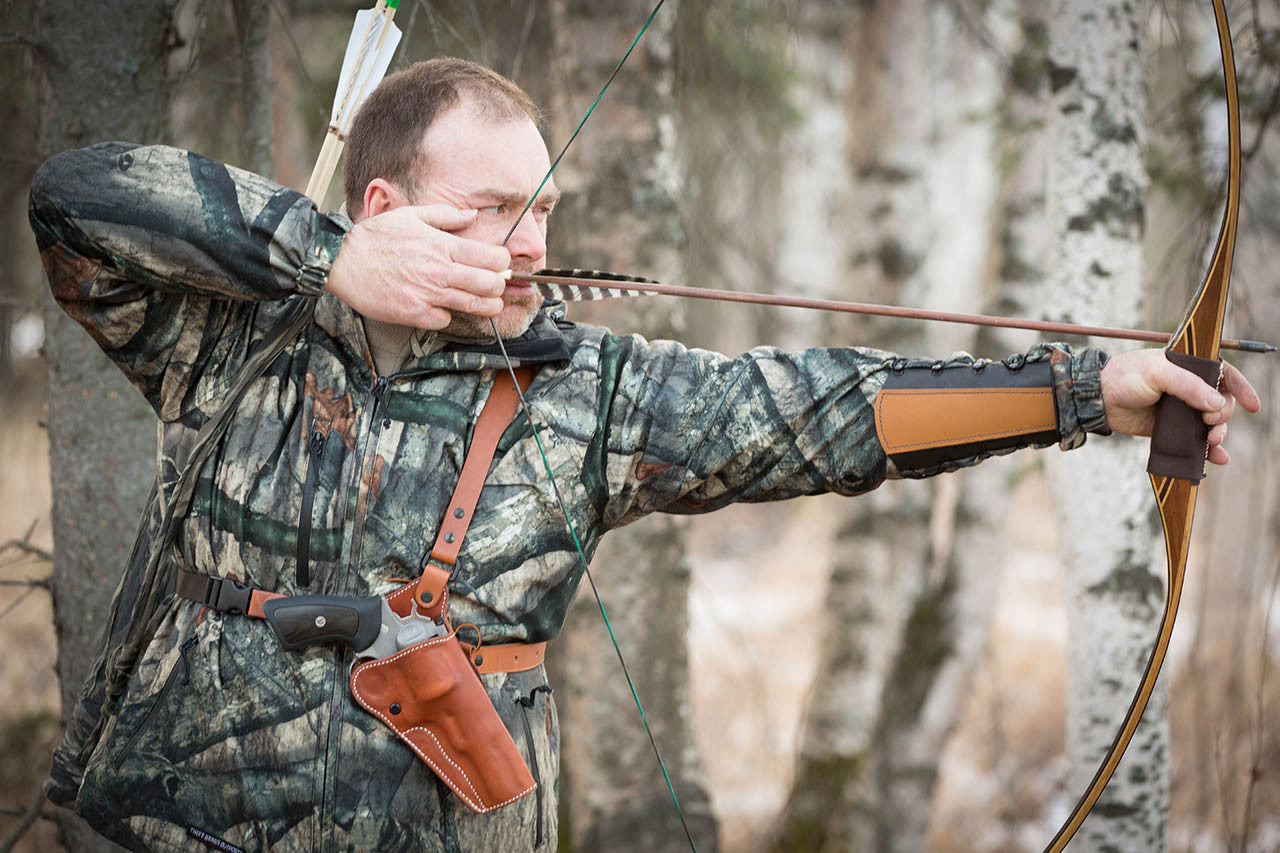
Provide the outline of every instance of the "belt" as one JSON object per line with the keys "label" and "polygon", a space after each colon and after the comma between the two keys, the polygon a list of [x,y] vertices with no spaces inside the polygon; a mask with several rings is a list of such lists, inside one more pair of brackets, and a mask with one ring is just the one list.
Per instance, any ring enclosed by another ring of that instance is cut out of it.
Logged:
{"label": "belt", "polygon": [[[269,600],[286,597],[282,594],[270,592],[244,584],[233,579],[203,575],[179,568],[176,589],[178,595],[220,612],[264,619],[263,605]],[[544,662],[547,642],[534,643],[508,643],[474,646],[464,642],[460,643],[479,674],[520,672],[535,668]]]}

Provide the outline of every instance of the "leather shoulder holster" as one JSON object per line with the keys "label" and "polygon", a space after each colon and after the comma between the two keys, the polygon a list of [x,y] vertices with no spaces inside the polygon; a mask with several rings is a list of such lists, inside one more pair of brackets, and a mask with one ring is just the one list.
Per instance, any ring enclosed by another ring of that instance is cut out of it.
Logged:
{"label": "leather shoulder holster", "polygon": [[[476,424],[458,482],[421,576],[386,597],[392,609],[403,618],[414,609],[445,624],[448,634],[420,642],[386,658],[362,662],[353,668],[350,684],[355,701],[394,731],[470,809],[483,814],[519,799],[537,788],[532,775],[489,698],[469,655],[447,615],[448,582],[495,452],[498,440],[514,416],[519,398],[510,374],[500,371]],[[533,376],[531,367],[517,370],[521,387],[526,387]]]}

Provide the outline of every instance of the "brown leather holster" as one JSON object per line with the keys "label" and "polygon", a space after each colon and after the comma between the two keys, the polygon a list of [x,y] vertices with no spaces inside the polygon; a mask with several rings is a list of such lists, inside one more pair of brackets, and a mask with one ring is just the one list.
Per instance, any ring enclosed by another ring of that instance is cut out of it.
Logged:
{"label": "brown leather holster", "polygon": [[390,657],[361,663],[353,669],[350,684],[355,701],[394,731],[470,809],[483,814],[519,799],[537,788],[531,774],[453,630],[447,635],[420,642]]}
{"label": "brown leather holster", "polygon": [[[462,471],[422,576],[388,596],[389,606],[403,618],[416,605],[420,613],[442,621],[449,633],[414,644],[389,657],[362,662],[354,667],[349,684],[356,702],[394,731],[470,809],[482,814],[511,803],[537,787],[523,758],[494,707],[447,614],[447,584],[500,437],[514,415],[519,396],[509,374],[500,372],[475,426]],[[521,387],[528,386],[533,372],[524,367],[518,371]]]}

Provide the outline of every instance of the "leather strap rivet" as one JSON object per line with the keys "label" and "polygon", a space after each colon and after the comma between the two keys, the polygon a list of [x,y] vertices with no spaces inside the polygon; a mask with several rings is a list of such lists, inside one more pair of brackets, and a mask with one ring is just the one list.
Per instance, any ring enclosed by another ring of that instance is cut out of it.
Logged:
{"label": "leather strap rivet", "polygon": [[444,539],[445,543],[453,543],[455,540],[454,533],[450,532],[445,534]]}
{"label": "leather strap rivet", "polygon": [[433,600],[433,596],[431,592],[427,591],[423,591],[420,596],[420,601],[424,604],[429,604]]}
{"label": "leather strap rivet", "polygon": [[473,662],[476,666],[480,666],[484,664],[484,659],[483,655],[476,655]]}
{"label": "leather strap rivet", "polygon": [[455,518],[462,519],[465,515],[465,510],[460,507],[455,509],[453,513]]}
{"label": "leather strap rivet", "polygon": [[391,714],[396,715],[400,714],[402,709],[399,703],[394,703],[390,706],[389,710]]}

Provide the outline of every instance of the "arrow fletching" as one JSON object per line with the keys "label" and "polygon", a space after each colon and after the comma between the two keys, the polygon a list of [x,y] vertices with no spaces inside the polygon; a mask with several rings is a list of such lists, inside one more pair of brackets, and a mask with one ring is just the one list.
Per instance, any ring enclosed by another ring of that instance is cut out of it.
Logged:
{"label": "arrow fletching", "polygon": [[403,34],[392,20],[400,0],[380,0],[373,8],[357,12],[344,57],[331,117],[321,151],[306,190],[306,195],[320,206],[329,187],[344,145],[347,132],[356,113],[369,94],[384,77]]}
{"label": "arrow fletching", "polygon": [[[593,301],[611,298],[660,295],[653,292],[607,286],[607,282],[631,282],[649,284],[659,284],[657,280],[602,271],[578,269],[546,269],[531,277],[516,276],[528,281],[538,293],[547,298],[566,302],[583,301]],[[562,280],[550,282],[550,277]],[[599,284],[585,283],[598,280]],[[563,279],[575,279],[579,281],[567,281]]]}

